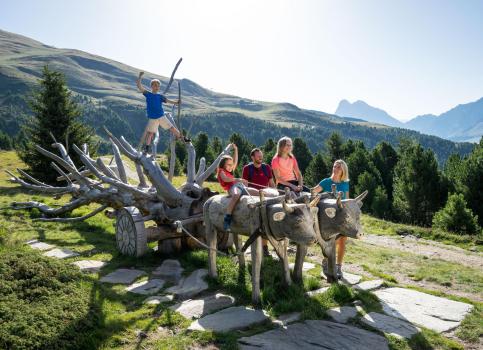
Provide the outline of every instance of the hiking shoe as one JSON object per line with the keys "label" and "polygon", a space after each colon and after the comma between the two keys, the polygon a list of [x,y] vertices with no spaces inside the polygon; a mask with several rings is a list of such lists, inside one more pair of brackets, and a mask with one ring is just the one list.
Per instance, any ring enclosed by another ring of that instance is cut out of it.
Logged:
{"label": "hiking shoe", "polygon": [[343,278],[343,274],[341,268],[341,264],[336,264],[336,275],[337,279],[341,279]]}
{"label": "hiking shoe", "polygon": [[322,262],[322,268],[323,272],[326,277],[328,276],[328,259],[326,258],[324,258]]}
{"label": "hiking shoe", "polygon": [[149,150],[149,145],[144,145],[142,149],[142,151],[143,155],[144,155],[148,154]]}
{"label": "hiking shoe", "polygon": [[183,141],[186,143],[190,143],[192,141],[191,138],[184,136],[183,137]]}
{"label": "hiking shoe", "polygon": [[230,214],[226,214],[224,217],[223,227],[224,231],[228,232],[232,230],[231,229],[232,215]]}

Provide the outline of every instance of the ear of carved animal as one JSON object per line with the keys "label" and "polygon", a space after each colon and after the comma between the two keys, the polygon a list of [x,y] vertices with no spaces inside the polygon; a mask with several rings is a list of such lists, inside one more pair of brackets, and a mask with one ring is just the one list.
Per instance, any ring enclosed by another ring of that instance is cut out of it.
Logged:
{"label": "ear of carved animal", "polygon": [[343,207],[342,202],[342,193],[340,190],[338,193],[337,200],[337,204],[338,208],[342,208]]}
{"label": "ear of carved animal", "polygon": [[287,214],[289,214],[293,213],[294,210],[295,209],[287,205],[286,201],[284,201],[286,200],[282,201],[282,205],[284,210]]}
{"label": "ear of carved animal", "polygon": [[362,202],[363,199],[367,196],[368,192],[368,190],[366,190],[354,199],[358,202]]}

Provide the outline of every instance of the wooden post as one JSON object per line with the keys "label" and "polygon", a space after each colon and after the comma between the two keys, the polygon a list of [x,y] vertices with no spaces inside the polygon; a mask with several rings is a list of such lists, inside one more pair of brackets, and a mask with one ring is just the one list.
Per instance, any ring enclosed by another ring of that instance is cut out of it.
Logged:
{"label": "wooden post", "polygon": [[262,259],[262,240],[260,236],[253,242],[251,247],[252,267],[252,302],[255,306],[260,304],[260,274]]}

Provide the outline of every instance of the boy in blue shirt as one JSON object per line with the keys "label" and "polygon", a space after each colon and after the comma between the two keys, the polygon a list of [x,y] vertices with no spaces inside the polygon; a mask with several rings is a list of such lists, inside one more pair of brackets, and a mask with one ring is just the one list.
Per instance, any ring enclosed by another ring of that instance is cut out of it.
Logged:
{"label": "boy in blue shirt", "polygon": [[[312,193],[327,192],[332,192],[332,186],[334,183],[337,192],[342,192],[342,199],[349,199],[349,176],[348,167],[345,161],[339,159],[334,162],[331,176],[322,180],[318,185],[311,189]],[[338,280],[343,278],[342,268],[342,264],[345,252],[345,246],[347,238],[346,236],[340,236],[336,241],[336,271]],[[325,258],[322,262],[323,271],[327,276],[328,266],[328,262]]]}
{"label": "boy in blue shirt", "polygon": [[140,72],[136,84],[139,91],[146,97],[146,102],[147,116],[149,120],[146,131],[144,151],[146,152],[155,134],[160,126],[165,130],[169,130],[179,139],[183,138],[185,142],[190,142],[191,140],[185,137],[184,138],[177,128],[172,124],[164,114],[163,103],[178,105],[181,101],[175,101],[167,99],[165,96],[160,94],[160,81],[156,79],[151,80],[151,91],[148,91],[141,83],[141,79],[145,72]]}

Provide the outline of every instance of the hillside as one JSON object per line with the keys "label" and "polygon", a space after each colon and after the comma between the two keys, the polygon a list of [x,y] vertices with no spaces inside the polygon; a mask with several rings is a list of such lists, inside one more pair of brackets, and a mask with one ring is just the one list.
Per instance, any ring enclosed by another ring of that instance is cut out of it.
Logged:
{"label": "hillside", "polygon": [[346,100],[341,101],[335,113],[340,116],[347,117],[360,118],[369,122],[410,129],[426,134],[433,135],[457,142],[478,142],[483,134],[483,98],[473,102],[459,105],[446,112],[439,115],[428,114],[415,117],[404,123],[399,121],[383,110],[369,105],[363,101],[358,101],[351,103]]}
{"label": "hillside", "polygon": [[[0,130],[12,136],[18,133],[20,124],[24,122],[30,112],[25,99],[36,85],[43,66],[48,64],[50,68],[64,73],[69,87],[74,93],[76,99],[83,107],[85,121],[96,129],[97,134],[103,135],[102,126],[106,125],[117,134],[122,134],[132,141],[137,140],[144,129],[145,114],[143,98],[136,92],[135,81],[139,70],[116,61],[77,50],[56,48],[19,35],[0,30]],[[350,118],[344,118],[323,112],[301,109],[291,103],[275,103],[251,100],[211,91],[187,79],[180,80],[182,88],[183,108],[182,127],[193,132],[204,131],[211,136],[216,135],[226,139],[233,132],[244,130],[244,135],[257,144],[268,137],[277,138],[284,134],[304,136],[313,151],[325,147],[325,138],[336,130],[344,137],[364,141],[368,147],[372,147],[382,140],[386,140],[395,145],[402,136],[416,139],[425,147],[432,147],[441,163],[452,153],[466,154],[472,149],[473,145],[465,143],[455,143],[404,129],[394,128]],[[146,79],[159,78],[164,86],[169,79],[146,71]],[[229,125],[220,125],[219,121],[226,116],[230,116]]]}

